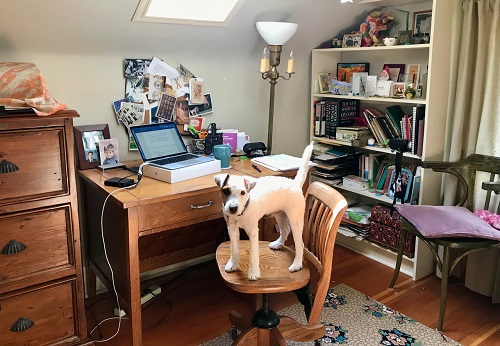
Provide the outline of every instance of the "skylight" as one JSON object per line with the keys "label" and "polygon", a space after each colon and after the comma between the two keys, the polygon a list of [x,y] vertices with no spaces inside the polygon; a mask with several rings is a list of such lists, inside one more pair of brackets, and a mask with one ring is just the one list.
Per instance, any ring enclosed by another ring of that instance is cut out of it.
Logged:
{"label": "skylight", "polygon": [[230,20],[240,6],[243,0],[181,0],[140,0],[137,8],[134,14],[132,21],[180,24],[207,26],[227,26]]}

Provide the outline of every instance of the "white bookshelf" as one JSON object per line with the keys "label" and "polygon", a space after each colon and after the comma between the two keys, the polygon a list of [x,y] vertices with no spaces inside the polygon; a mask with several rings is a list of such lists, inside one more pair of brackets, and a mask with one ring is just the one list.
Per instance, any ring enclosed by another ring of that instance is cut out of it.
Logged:
{"label": "white bookshelf", "polygon": [[[334,146],[346,145],[345,142],[314,136],[313,124],[314,102],[323,99],[358,99],[362,106],[373,106],[383,108],[398,103],[403,109],[422,104],[426,106],[424,136],[422,157],[406,153],[403,156],[412,160],[438,161],[443,159],[448,94],[449,90],[451,50],[451,35],[453,6],[459,6],[454,2],[436,1],[421,1],[433,6],[431,43],[427,44],[394,46],[316,49],[312,50],[311,79],[310,136],[311,140]],[[319,93],[317,74],[327,72],[336,75],[337,63],[370,63],[370,75],[378,75],[384,64],[420,64],[420,73],[428,72],[426,98],[404,99],[334,95]],[[426,245],[417,239],[414,259],[404,258],[401,270],[416,280],[434,272],[435,268],[432,256]],[[339,243],[353,250],[394,268],[396,258],[396,253],[365,240],[360,241],[341,235],[337,238]],[[441,174],[423,170],[421,180],[419,203],[434,205],[440,203],[440,194]],[[375,202],[392,203],[388,196],[377,196],[367,191],[353,191],[340,186],[335,186],[341,191],[347,191],[371,199]],[[363,150],[376,153],[395,154],[388,148],[375,146],[371,147],[365,146]]]}

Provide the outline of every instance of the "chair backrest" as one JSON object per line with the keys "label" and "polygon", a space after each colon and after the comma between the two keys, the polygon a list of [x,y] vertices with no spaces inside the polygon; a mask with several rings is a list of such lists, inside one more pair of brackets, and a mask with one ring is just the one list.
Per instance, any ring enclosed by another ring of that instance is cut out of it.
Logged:
{"label": "chair backrest", "polygon": [[306,193],[306,207],[303,236],[304,244],[304,256],[312,265],[310,265],[311,275],[315,267],[319,276],[314,300],[308,322],[310,324],[317,323],[328,291],[331,277],[334,246],[339,225],[347,207],[347,203],[344,197],[337,191],[333,188],[323,183],[316,181],[311,184]]}
{"label": "chair backrest", "polygon": [[[478,154],[473,154],[456,162],[423,162],[422,165],[425,168],[430,168],[437,172],[450,173],[457,177],[460,185],[459,191],[461,194],[456,205],[463,205],[472,211],[475,192],[474,194],[474,190],[476,183],[477,172],[486,172],[488,177],[487,181],[483,181],[481,187],[486,193],[484,209],[490,209],[490,207],[492,193],[500,194],[500,183],[499,179],[500,171],[500,158]],[[500,203],[495,208],[497,213],[500,213]]]}

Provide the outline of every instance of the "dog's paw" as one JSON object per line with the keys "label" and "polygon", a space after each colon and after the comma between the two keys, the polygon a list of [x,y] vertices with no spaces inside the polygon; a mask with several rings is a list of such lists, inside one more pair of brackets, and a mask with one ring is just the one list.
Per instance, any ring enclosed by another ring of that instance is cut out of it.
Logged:
{"label": "dog's paw", "polygon": [[237,271],[238,267],[238,265],[234,265],[232,261],[230,259],[225,266],[225,271],[228,272],[233,272]]}
{"label": "dog's paw", "polygon": [[302,268],[302,261],[298,261],[294,260],[293,264],[289,267],[289,271],[291,272],[295,272],[301,270]]}
{"label": "dog's paw", "polygon": [[248,280],[251,281],[255,281],[259,279],[260,277],[260,269],[258,270],[249,270],[248,275]]}
{"label": "dog's paw", "polygon": [[277,250],[281,249],[283,245],[280,240],[279,237],[278,239],[274,241],[269,243],[269,248],[273,250]]}

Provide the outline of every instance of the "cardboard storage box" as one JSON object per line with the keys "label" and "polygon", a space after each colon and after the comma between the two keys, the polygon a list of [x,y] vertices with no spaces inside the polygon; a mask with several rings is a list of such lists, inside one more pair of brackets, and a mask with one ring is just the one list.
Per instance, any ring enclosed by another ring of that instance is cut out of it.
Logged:
{"label": "cardboard storage box", "polygon": [[360,126],[353,126],[349,127],[337,127],[336,136],[335,140],[350,142],[354,140],[362,140],[367,139],[372,137],[372,134],[368,127]]}
{"label": "cardboard storage box", "polygon": [[369,186],[368,180],[358,176],[353,175],[350,175],[343,177],[343,186],[354,190],[359,191],[368,190]]}

